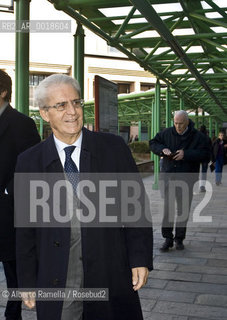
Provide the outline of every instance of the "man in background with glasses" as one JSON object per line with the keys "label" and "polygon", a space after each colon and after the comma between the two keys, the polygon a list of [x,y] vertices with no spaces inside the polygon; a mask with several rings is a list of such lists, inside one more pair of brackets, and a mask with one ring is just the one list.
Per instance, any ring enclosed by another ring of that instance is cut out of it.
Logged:
{"label": "man in background with glasses", "polygon": [[[49,228],[49,230],[29,228],[24,229],[18,228],[17,237],[17,251],[19,287],[24,288],[109,288],[109,301],[50,301],[36,301],[37,313],[37,320],[142,320],[143,318],[137,291],[147,282],[148,270],[152,269],[152,227],[136,228],[117,227],[105,228],[89,228],[75,227],[77,220],[74,226],[72,221],[70,228]],[[128,148],[122,138],[108,133],[92,132],[83,127],[83,101],[80,96],[80,88],[78,82],[69,76],[57,74],[48,77],[39,84],[35,96],[42,118],[50,124],[53,134],[45,141],[21,155],[17,165],[17,172],[32,173],[58,172],[66,174],[72,185],[79,183],[72,177],[79,173],[137,173],[136,165]],[[24,302],[30,309],[36,305],[31,292],[24,296]],[[29,216],[29,211],[23,213]]]}

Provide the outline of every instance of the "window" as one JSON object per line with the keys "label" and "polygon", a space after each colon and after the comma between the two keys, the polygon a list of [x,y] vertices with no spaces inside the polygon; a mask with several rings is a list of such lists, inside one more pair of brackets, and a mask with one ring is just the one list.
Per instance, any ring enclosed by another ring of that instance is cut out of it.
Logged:
{"label": "window", "polygon": [[146,91],[151,89],[155,87],[155,84],[149,83],[141,83],[140,88],[141,91]]}
{"label": "window", "polygon": [[131,83],[117,83],[118,87],[118,93],[121,94],[125,93],[127,94],[131,92]]}
{"label": "window", "polygon": [[30,74],[29,77],[29,86],[38,86],[39,83],[50,74]]}

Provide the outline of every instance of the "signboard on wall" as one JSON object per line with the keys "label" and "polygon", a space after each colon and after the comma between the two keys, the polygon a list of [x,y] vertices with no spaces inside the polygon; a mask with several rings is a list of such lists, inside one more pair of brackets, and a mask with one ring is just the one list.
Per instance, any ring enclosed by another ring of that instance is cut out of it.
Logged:
{"label": "signboard on wall", "polygon": [[96,75],[95,78],[95,131],[109,132],[111,133],[118,134],[118,89],[117,84],[106,79]]}

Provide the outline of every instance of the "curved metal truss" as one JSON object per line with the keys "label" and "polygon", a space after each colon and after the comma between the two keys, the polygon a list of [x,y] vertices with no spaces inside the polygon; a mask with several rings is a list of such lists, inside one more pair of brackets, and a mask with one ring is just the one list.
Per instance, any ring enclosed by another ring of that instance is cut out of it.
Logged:
{"label": "curved metal truss", "polygon": [[[107,41],[109,45],[115,47],[144,68],[152,73],[159,79],[175,90],[175,94],[184,100],[184,109],[201,109],[207,112],[217,121],[227,121],[227,54],[227,2],[222,0],[107,0],[49,0],[56,8],[63,11]],[[135,104],[132,108],[136,108]]]}

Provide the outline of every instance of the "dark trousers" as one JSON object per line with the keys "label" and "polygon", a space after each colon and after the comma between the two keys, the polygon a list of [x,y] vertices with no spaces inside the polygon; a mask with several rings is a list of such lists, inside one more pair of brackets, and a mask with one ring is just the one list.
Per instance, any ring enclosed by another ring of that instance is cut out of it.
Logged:
{"label": "dark trousers", "polygon": [[[176,239],[181,240],[185,239],[187,222],[189,217],[190,210],[193,194],[193,183],[184,181],[182,181],[181,188],[171,183],[175,181],[170,181],[165,184],[164,201],[164,212],[162,224],[162,236],[165,238]],[[174,224],[175,222],[175,238],[173,232]],[[177,209],[175,212],[175,203],[175,199],[177,204]],[[175,213],[176,212],[177,214],[175,219]]]}
{"label": "dark trousers", "polygon": [[[14,260],[12,261],[2,262],[3,264],[6,280],[7,284],[7,288],[18,288],[18,285],[16,271],[16,261]],[[8,301],[6,306],[5,315],[6,319],[9,320],[21,320],[21,301]]]}
{"label": "dark trousers", "polygon": [[206,180],[207,176],[208,164],[208,162],[202,162],[202,171],[200,172],[202,172],[201,176],[201,180]]}
{"label": "dark trousers", "polygon": [[223,156],[219,156],[216,158],[215,169],[216,183],[220,183],[222,179],[222,172],[223,168],[224,160]]}

